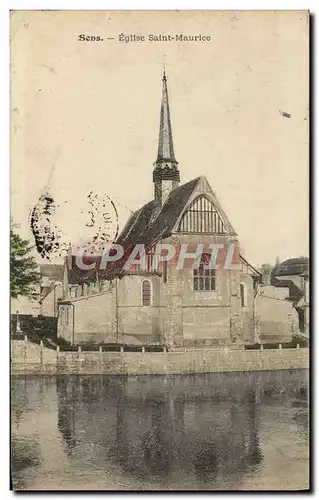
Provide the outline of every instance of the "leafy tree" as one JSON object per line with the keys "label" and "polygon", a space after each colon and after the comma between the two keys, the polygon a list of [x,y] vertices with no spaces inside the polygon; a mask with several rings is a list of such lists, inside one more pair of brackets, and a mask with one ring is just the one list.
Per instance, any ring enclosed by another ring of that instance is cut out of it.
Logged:
{"label": "leafy tree", "polygon": [[10,232],[10,290],[11,298],[16,298],[19,296],[27,296],[31,298],[36,294],[36,285],[40,284],[41,277],[39,272],[37,270],[37,265],[35,259],[31,254],[32,247],[28,241],[23,239],[11,229]]}
{"label": "leafy tree", "polygon": [[271,274],[274,267],[272,264],[268,263],[263,263],[259,270],[262,274],[262,279],[263,283],[270,283],[271,279]]}

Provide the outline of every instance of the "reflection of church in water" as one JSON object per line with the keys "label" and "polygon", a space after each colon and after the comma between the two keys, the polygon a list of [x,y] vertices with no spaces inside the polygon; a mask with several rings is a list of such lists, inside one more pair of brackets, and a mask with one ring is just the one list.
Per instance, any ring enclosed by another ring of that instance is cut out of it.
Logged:
{"label": "reflection of church in water", "polygon": [[172,380],[160,378],[132,380],[108,379],[104,377],[80,377],[76,378],[58,377],[58,427],[63,439],[67,453],[72,455],[90,445],[94,453],[94,461],[99,460],[102,466],[111,462],[125,474],[161,481],[164,477],[171,481],[182,475],[190,481],[213,481],[217,476],[231,473],[238,474],[263,461],[258,440],[258,395],[254,386],[245,384],[239,390],[226,383],[212,385],[207,377],[206,382],[190,377]]}

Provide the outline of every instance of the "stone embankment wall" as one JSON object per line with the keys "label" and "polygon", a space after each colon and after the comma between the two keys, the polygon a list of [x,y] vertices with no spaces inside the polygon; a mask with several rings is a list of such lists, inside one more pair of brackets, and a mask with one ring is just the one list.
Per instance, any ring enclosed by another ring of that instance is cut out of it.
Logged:
{"label": "stone embankment wall", "polygon": [[309,364],[309,352],[308,348],[256,350],[208,349],[192,349],[176,352],[143,353],[121,352],[65,352],[51,350],[32,343],[26,340],[11,340],[11,368],[12,374],[94,374],[135,375],[158,374],[182,374],[255,371],[272,370],[307,369]]}

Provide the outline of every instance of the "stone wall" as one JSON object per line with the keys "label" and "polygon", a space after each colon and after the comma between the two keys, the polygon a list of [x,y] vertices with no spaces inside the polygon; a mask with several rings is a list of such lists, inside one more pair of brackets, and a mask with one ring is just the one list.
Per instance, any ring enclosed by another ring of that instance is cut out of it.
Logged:
{"label": "stone wall", "polygon": [[63,287],[62,283],[56,282],[52,287],[51,291],[42,299],[40,307],[40,314],[44,315],[45,316],[56,316],[57,314],[57,300],[62,298],[63,292]]}
{"label": "stone wall", "polygon": [[297,332],[298,328],[298,315],[291,301],[286,300],[289,295],[289,289],[277,288],[270,286],[261,286],[256,299],[256,313],[258,317],[260,332],[260,340],[265,343],[268,342],[290,342],[292,338],[292,334]]}
{"label": "stone wall", "polygon": [[[188,346],[204,346],[229,345],[231,342],[231,334],[232,318],[236,329],[238,322],[234,323],[240,316],[240,311],[232,301],[231,294],[231,279],[229,271],[224,269],[224,262],[215,270],[216,280],[216,289],[211,291],[194,290],[193,279],[193,269],[187,265],[183,267],[179,281],[175,280],[175,284],[174,293],[176,297],[179,295],[179,304],[176,298],[173,308],[175,310],[178,305],[182,308],[180,317],[181,345]],[[171,237],[168,241],[178,247],[183,244],[187,244],[189,251],[194,251],[197,247],[198,242],[204,244],[204,252],[208,250],[208,245],[213,243],[217,244],[226,245],[231,242],[237,242],[233,237],[217,235],[201,235],[201,236],[188,234],[186,235],[178,233]],[[238,293],[238,287],[234,282],[234,287]],[[236,278],[238,282],[238,272],[235,271]],[[174,316],[177,317],[177,312],[174,312]],[[235,319],[234,313],[238,313]]]}
{"label": "stone wall", "polygon": [[173,265],[168,265],[167,274],[168,278],[167,283],[162,286],[166,288],[165,303],[163,299],[163,304],[165,307],[166,318],[165,325],[165,343],[169,346],[175,345],[179,346],[183,346],[183,298],[182,294],[183,278],[183,270],[179,270]]}
{"label": "stone wall", "polygon": [[212,291],[194,291],[193,284],[193,270],[186,267],[183,271],[181,298],[182,296],[183,318],[183,334],[186,345],[196,344],[200,342],[207,345],[221,344],[225,345],[230,343],[230,308],[229,285],[229,273],[222,270],[216,270],[216,290]]}
{"label": "stone wall", "polygon": [[[118,306],[117,310],[118,320],[118,338],[120,343],[122,338],[129,335],[134,337],[144,344],[149,343],[161,343],[161,335],[163,331],[162,319],[160,312],[161,303],[160,290],[162,278],[153,274],[148,274],[144,275],[128,275],[118,281],[118,291],[117,296]],[[142,285],[144,280],[149,281],[151,286],[151,306],[142,306]]]}
{"label": "stone wall", "polygon": [[244,343],[254,343],[256,340],[256,334],[255,329],[256,325],[255,318],[255,305],[254,288],[253,281],[252,277],[248,273],[247,266],[243,266],[243,271],[240,277],[240,283],[243,287],[244,295],[244,307],[240,303],[242,317],[243,337]]}
{"label": "stone wall", "polygon": [[309,360],[309,348],[256,350],[222,349],[190,349],[177,352],[153,353],[81,352],[63,352],[50,350],[31,343],[27,341],[11,341],[11,365],[13,374],[25,373],[92,374],[136,375],[155,374],[186,374],[224,372],[237,372],[268,370],[303,369],[308,368]]}
{"label": "stone wall", "polygon": [[72,305],[64,303],[59,304],[58,327],[58,336],[62,337],[72,343],[91,342],[117,342],[116,330],[117,332],[116,321],[115,282],[107,282],[104,290],[99,294],[97,289],[95,294],[77,298],[72,301]]}
{"label": "stone wall", "polygon": [[[111,342],[127,343],[130,335],[134,344],[134,337],[141,343],[161,343],[161,337],[163,318],[160,313],[160,277],[155,275],[137,276],[128,275],[122,279],[105,282],[101,291],[96,288],[88,295],[72,299],[72,306],[68,300],[59,304],[58,335],[75,344],[86,342],[104,343]],[[150,281],[152,293],[152,306],[142,306],[142,282],[146,279]],[[73,313],[74,315],[74,328],[73,325]]]}

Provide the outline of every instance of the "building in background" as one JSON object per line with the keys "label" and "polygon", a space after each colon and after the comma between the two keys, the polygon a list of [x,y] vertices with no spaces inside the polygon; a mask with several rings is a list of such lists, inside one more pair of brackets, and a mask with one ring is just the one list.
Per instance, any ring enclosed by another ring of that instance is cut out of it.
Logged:
{"label": "building in background", "polygon": [[[30,333],[44,325],[50,331],[43,331],[43,333],[53,337],[56,333],[56,328],[58,309],[58,300],[62,298],[63,292],[63,272],[64,266],[56,264],[39,264],[38,271],[41,275],[41,281],[32,298],[28,297],[19,297],[15,299],[11,299],[11,332],[14,333],[18,330],[25,333]],[[42,318],[40,322],[35,321],[38,318]],[[43,323],[43,318],[48,320]]]}
{"label": "building in background", "polygon": [[286,260],[281,263],[277,263],[272,273],[272,284],[277,288],[284,288],[288,289],[288,295],[287,299],[292,303],[298,315],[298,324],[300,332],[309,337],[309,302],[310,298],[309,269],[309,259],[306,257],[299,257]]}

